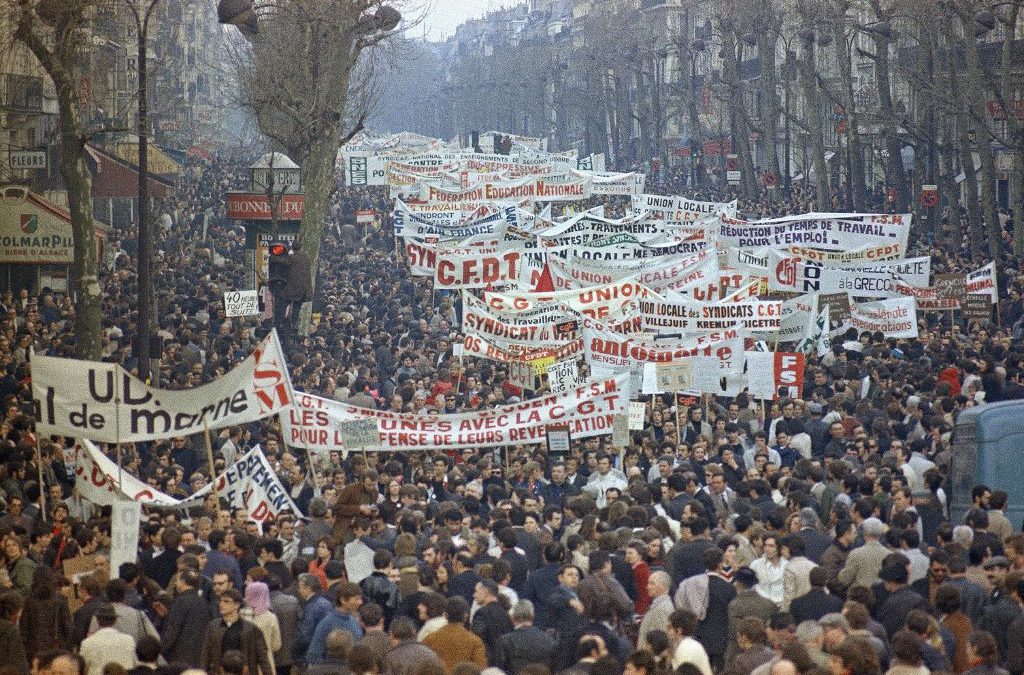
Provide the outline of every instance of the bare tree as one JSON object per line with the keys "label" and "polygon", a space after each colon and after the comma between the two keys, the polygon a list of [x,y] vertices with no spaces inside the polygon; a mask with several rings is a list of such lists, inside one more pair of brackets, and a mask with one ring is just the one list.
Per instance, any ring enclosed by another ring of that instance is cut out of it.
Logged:
{"label": "bare tree", "polygon": [[13,12],[14,39],[25,45],[53,81],[56,91],[59,109],[61,150],[60,169],[67,192],[74,243],[74,259],[71,280],[75,301],[76,356],[88,359],[100,359],[101,307],[101,288],[98,277],[98,257],[92,203],[92,177],[85,161],[85,146],[94,130],[87,130],[79,97],[78,86],[82,69],[87,26],[101,3],[90,0],[18,0],[5,11]]}
{"label": "bare tree", "polygon": [[330,199],[336,188],[335,166],[338,149],[362,129],[375,92],[379,91],[372,48],[394,34],[401,20],[401,12],[380,0],[348,0],[344,2],[323,2],[319,0],[274,0],[271,4],[253,9],[245,2],[222,0],[219,10],[222,21],[238,24],[250,42],[239,54],[238,78],[244,104],[255,113],[261,131],[301,166],[305,203],[299,234],[300,246],[311,257],[311,282],[315,287],[323,231]]}

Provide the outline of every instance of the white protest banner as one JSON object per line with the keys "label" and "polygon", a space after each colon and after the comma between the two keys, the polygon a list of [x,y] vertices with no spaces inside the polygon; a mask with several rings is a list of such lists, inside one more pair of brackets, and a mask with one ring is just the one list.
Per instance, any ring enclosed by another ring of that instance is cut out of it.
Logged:
{"label": "white protest banner", "polygon": [[898,244],[901,251],[906,251],[912,215],[908,214],[809,213],[781,218],[753,221],[744,221],[732,218],[717,216],[706,221],[709,234],[717,237],[721,244],[744,249],[774,248],[778,249],[796,245],[825,250],[856,250],[866,246],[877,246],[889,244]]}
{"label": "white protest banner", "polygon": [[735,200],[727,203],[697,201],[678,196],[669,196],[646,194],[639,194],[632,198],[631,209],[632,213],[651,213],[667,221],[678,223],[687,223],[699,221],[710,216],[723,212],[730,217],[735,217],[737,204]]}
{"label": "white protest banner", "polygon": [[644,427],[647,407],[646,403],[641,401],[630,401],[628,411],[628,429],[631,431],[642,431]]}
{"label": "white protest banner", "polygon": [[280,416],[288,445],[324,452],[345,447],[337,425],[343,421],[365,418],[377,419],[381,440],[379,447],[386,450],[452,449],[493,447],[521,443],[541,443],[545,441],[547,426],[553,423],[566,423],[573,438],[583,438],[610,433],[613,415],[626,413],[630,395],[627,373],[612,378],[591,382],[575,389],[481,411],[451,415],[418,415],[366,409],[303,393],[297,394],[295,407]]}
{"label": "white protest banner", "polygon": [[475,335],[488,340],[497,339],[510,342],[518,342],[535,346],[555,346],[546,343],[556,342],[560,343],[575,337],[578,327],[578,317],[558,305],[546,305],[522,312],[500,316],[491,312],[483,302],[471,294],[463,294],[463,317],[462,328],[466,335]]}
{"label": "white protest banner", "polygon": [[704,250],[695,254],[679,258],[670,257],[654,263],[602,264],[576,258],[565,260],[550,256],[548,264],[556,290],[577,289],[592,285],[608,284],[625,279],[631,279],[659,293],[671,290],[686,295],[695,288],[717,289],[719,276],[718,257],[712,250]]}
{"label": "white protest banner", "polygon": [[[597,241],[581,246],[562,247],[562,253],[573,252],[579,259],[602,262],[659,262],[660,258],[695,254],[707,248],[707,242],[703,240],[687,240],[651,243],[644,243],[639,241],[605,242]],[[560,252],[557,248],[553,252]]]}
{"label": "white protest banner", "polygon": [[966,275],[966,292],[969,294],[988,295],[992,304],[998,303],[998,289],[995,263],[994,261]]}
{"label": "white protest banner", "polygon": [[880,261],[884,261],[902,258],[905,253],[897,242],[893,243],[862,247],[858,249],[846,251],[830,251],[800,246],[791,246],[784,250],[788,255],[823,264],[836,267],[874,265]]}
{"label": "white protest banner", "polygon": [[913,285],[927,285],[930,272],[930,258],[925,257],[876,263],[870,266],[858,267],[834,267],[796,257],[774,250],[768,250],[765,255],[769,263],[768,272],[769,290],[802,293],[848,293],[853,297],[885,298],[899,294],[892,281],[893,274],[903,276],[907,282]]}
{"label": "white protest banner", "polygon": [[163,390],[148,386],[119,366],[112,364],[51,357],[38,354],[32,355],[32,391],[40,411],[36,430],[43,435],[61,435],[107,442],[136,442],[170,438],[222,427],[243,424],[275,415],[292,404],[292,390],[287,368],[275,330],[270,335],[259,343],[253,353],[229,372],[209,384],[187,390]]}
{"label": "white protest banner", "polygon": [[739,329],[751,332],[773,332],[781,329],[782,301],[751,299],[732,303],[728,299],[714,303],[705,303],[697,301],[666,302],[642,299],[638,303],[642,329],[663,332],[681,331],[701,332]]}
{"label": "white protest banner", "polygon": [[499,242],[495,240],[484,242],[470,246],[464,246],[447,247],[441,245],[429,244],[406,240],[405,247],[410,267],[410,274],[414,276],[435,277],[439,252],[454,256],[461,255],[495,254],[498,250]]}
{"label": "white protest banner", "polygon": [[142,520],[142,505],[135,501],[122,501],[112,505],[111,524],[111,534],[109,558],[111,579],[119,578],[120,566],[125,563],[133,563],[137,562],[140,529],[139,525]]}
{"label": "white protest banner", "polygon": [[625,447],[629,445],[630,441],[630,437],[629,416],[624,414],[614,416],[613,421],[611,437],[611,445],[614,447]]}
{"label": "white protest banner", "polygon": [[548,383],[551,391],[557,393],[570,390],[582,385],[584,381],[580,374],[578,362],[574,359],[563,359],[554,363],[547,367]]}
{"label": "white protest banner", "polygon": [[817,314],[818,294],[805,294],[782,302],[781,312],[781,329],[769,337],[782,342],[787,342],[800,340],[805,336],[808,325],[813,322]]}
{"label": "white protest banner", "polygon": [[742,368],[743,337],[734,329],[701,336],[676,339],[657,339],[647,336],[623,335],[609,331],[599,323],[584,320],[583,340],[586,359],[593,369],[618,372],[632,368],[636,364],[649,363],[670,363],[697,356],[716,356],[720,372],[731,372]]}
{"label": "white protest banner", "polygon": [[478,254],[477,255],[438,253],[433,287],[440,289],[481,288],[515,280],[518,273],[517,268],[522,254],[518,251],[505,251],[492,254]]}
{"label": "white protest banner", "polygon": [[259,314],[258,299],[258,291],[254,290],[244,290],[240,291],[229,291],[224,293],[224,297],[225,315],[230,318],[236,317],[253,316]]}
{"label": "white protest banner", "polygon": [[592,194],[597,195],[637,195],[642,194],[646,184],[646,175],[638,172],[628,173],[601,173],[595,172],[591,173],[577,172],[592,179]]}
{"label": "white protest banner", "polygon": [[885,337],[908,338],[914,338],[918,336],[918,329],[915,300],[911,297],[900,297],[881,301],[858,303],[851,303],[849,324],[860,333],[866,331],[874,332],[879,330]]}
{"label": "white protest banner", "polygon": [[297,515],[302,515],[298,510],[259,446],[256,446],[239,459],[214,481],[178,504],[179,509],[187,508],[199,505],[208,493],[216,486],[218,495],[227,501],[232,508],[246,508],[249,518],[261,523],[278,515],[285,509],[289,509]]}
{"label": "white protest banner", "polygon": [[119,468],[116,463],[101,452],[92,442],[81,438],[74,446],[75,466],[75,486],[79,494],[91,503],[98,506],[108,506],[129,501],[136,501],[149,506],[176,506],[180,500],[163,493],[140,480],[130,473]]}
{"label": "white protest banner", "polygon": [[512,292],[484,292],[484,302],[494,312],[523,312],[539,307],[560,304],[577,313],[603,320],[623,315],[632,306],[638,298],[659,297],[656,293],[635,281],[625,280],[617,283],[574,290],[535,293],[522,291]]}

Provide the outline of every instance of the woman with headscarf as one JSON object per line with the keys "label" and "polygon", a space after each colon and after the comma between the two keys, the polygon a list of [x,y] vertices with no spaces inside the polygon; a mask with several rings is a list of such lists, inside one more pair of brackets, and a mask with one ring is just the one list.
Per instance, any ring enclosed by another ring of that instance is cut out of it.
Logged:
{"label": "woman with headscarf", "polygon": [[[249,582],[245,588],[245,606],[241,613],[242,618],[253,623],[259,628],[265,639],[268,650],[272,655],[282,648],[282,642],[280,628],[276,615],[271,611],[270,591],[268,585],[262,582]],[[270,660],[272,670],[274,670],[274,661],[273,656]]]}

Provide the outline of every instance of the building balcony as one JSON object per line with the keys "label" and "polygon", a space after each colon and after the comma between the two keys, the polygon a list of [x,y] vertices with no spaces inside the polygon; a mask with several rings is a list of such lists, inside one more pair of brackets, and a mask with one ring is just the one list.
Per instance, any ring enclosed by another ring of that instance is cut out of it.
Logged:
{"label": "building balcony", "polygon": [[0,107],[12,111],[22,113],[43,113],[43,81],[41,77],[8,73],[3,75],[2,83],[3,87],[0,93]]}

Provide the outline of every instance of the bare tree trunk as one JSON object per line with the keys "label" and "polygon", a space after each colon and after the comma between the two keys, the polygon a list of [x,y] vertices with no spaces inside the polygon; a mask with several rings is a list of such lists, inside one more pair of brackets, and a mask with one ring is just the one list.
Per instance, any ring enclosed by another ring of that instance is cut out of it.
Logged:
{"label": "bare tree trunk", "polygon": [[756,194],[753,165],[744,103],[743,86],[740,70],[740,57],[734,32],[722,26],[723,81],[729,88],[729,120],[733,146],[733,150],[737,156],[741,172],[739,186],[741,195],[752,199]]}
{"label": "bare tree trunk", "polygon": [[71,284],[75,297],[75,353],[79,358],[97,360],[101,357],[101,288],[98,277],[98,257],[92,203],[91,175],[85,161],[85,148],[86,139],[78,95],[77,59],[80,52],[72,42],[77,34],[76,25],[86,10],[86,3],[78,2],[59,15],[54,31],[58,42],[51,48],[34,29],[40,22],[25,1],[19,6],[18,23],[15,38],[25,44],[54,82],[58,99],[61,145],[60,171],[67,190],[72,225],[74,257]]}
{"label": "bare tree trunk", "polygon": [[[824,156],[824,147],[823,130],[816,77],[815,48],[814,40],[804,40],[803,41],[803,53],[799,61],[798,75],[804,95],[806,124],[811,146],[811,162],[817,183],[816,196],[816,206],[821,211],[828,211],[830,194],[829,181],[829,174]],[[805,184],[809,183],[807,167],[805,167]]]}
{"label": "bare tree trunk", "polygon": [[[993,259],[999,259],[1002,249],[1002,241],[1000,223],[996,206],[995,163],[989,140],[989,132],[985,122],[984,91],[978,53],[977,40],[974,35],[971,22],[964,20],[964,42],[967,72],[966,76],[968,89],[970,117],[976,140],[976,147],[981,163],[981,203],[984,216],[988,248]],[[1013,114],[1012,110],[1007,113]]]}
{"label": "bare tree trunk", "polygon": [[[886,163],[886,173],[888,186],[895,189],[896,198],[894,208],[896,212],[905,212],[910,205],[911,199],[901,152],[902,146],[898,133],[898,121],[891,94],[890,60],[889,51],[891,38],[878,30],[871,33],[875,45],[874,68],[886,149],[888,153],[888,159]],[[885,18],[879,14],[879,19]]]}
{"label": "bare tree trunk", "polygon": [[845,135],[848,157],[849,174],[847,178],[847,189],[850,193],[852,204],[855,211],[862,211],[866,209],[865,170],[859,128],[859,117],[856,110],[854,97],[851,58],[842,14],[836,5],[836,15],[832,22],[833,33],[832,40],[836,50],[838,72],[843,81],[839,94],[846,119],[846,130]]}
{"label": "bare tree trunk", "polygon": [[[772,172],[778,181],[780,174],[778,147],[778,124],[780,113],[780,106],[777,89],[777,77],[776,48],[778,37],[773,25],[770,30],[758,35],[758,50],[760,65],[760,77],[763,113],[762,121],[767,170]],[[769,192],[774,197],[778,192],[774,190]]]}

